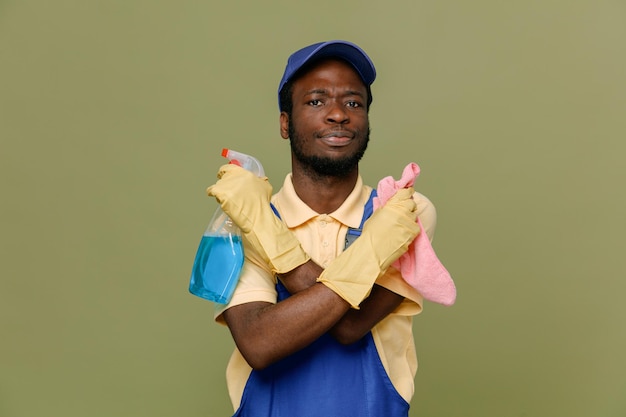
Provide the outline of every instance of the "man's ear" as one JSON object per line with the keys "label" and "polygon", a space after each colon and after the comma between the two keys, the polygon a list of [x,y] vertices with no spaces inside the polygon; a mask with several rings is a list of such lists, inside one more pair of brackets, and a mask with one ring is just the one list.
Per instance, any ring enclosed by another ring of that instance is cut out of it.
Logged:
{"label": "man's ear", "polygon": [[289,115],[285,112],[284,111],[280,113],[280,133],[282,138],[285,139],[289,139]]}

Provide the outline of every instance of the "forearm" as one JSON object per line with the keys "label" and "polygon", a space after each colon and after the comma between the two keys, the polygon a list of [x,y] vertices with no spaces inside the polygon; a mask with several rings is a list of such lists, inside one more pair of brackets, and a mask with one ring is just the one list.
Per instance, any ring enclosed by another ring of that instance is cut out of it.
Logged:
{"label": "forearm", "polygon": [[240,351],[250,366],[256,369],[261,369],[307,346],[329,330],[351,307],[339,296],[322,284],[316,284],[293,295],[287,299],[276,304],[261,302],[248,303],[232,307],[224,312],[224,318]]}
{"label": "forearm", "polygon": [[402,301],[403,297],[381,286],[375,284],[367,298],[360,304],[359,309],[352,309],[344,299],[326,286],[315,281],[323,269],[311,260],[285,274],[278,276],[292,296],[275,304],[264,302],[253,302],[231,307],[223,313],[238,348],[248,363],[255,369],[261,369],[307,346],[328,331],[336,340],[343,344],[351,344],[360,339],[379,322],[395,310]]}
{"label": "forearm", "polygon": [[289,272],[283,274],[279,274],[278,277],[290,294],[296,294],[311,287],[315,284],[317,279],[324,269],[311,260],[297,268]]}
{"label": "forearm", "polygon": [[[396,309],[405,298],[385,288],[375,284],[370,294],[361,304],[359,309],[349,309],[336,323],[330,330],[331,335],[342,344],[354,343],[366,334],[381,320]],[[290,293],[294,294],[304,290],[315,284],[317,278],[323,269],[311,261],[304,268],[300,268],[280,276],[281,281]]]}
{"label": "forearm", "polygon": [[344,315],[330,331],[331,335],[338,341],[343,344],[350,344],[356,342],[368,333],[373,327],[390,314],[401,304],[405,298],[381,286],[375,284],[370,294],[361,304],[359,310],[351,309]]}

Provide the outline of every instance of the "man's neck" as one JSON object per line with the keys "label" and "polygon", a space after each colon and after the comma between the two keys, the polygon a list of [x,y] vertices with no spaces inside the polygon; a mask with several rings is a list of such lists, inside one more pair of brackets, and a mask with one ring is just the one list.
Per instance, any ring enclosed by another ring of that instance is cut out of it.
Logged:
{"label": "man's neck", "polygon": [[358,178],[358,168],[351,173],[343,177],[333,177],[314,175],[294,168],[292,174],[292,178],[294,189],[299,198],[312,209],[318,213],[323,214],[331,213],[340,207],[353,190]]}

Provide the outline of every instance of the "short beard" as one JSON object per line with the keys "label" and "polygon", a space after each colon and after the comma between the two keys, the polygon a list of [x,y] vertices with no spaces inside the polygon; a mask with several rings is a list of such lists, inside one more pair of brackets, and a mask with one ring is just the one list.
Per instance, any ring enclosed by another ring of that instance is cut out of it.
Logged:
{"label": "short beard", "polygon": [[341,158],[333,158],[310,155],[306,155],[303,151],[301,144],[303,140],[296,131],[291,118],[289,118],[288,126],[291,150],[294,156],[302,165],[312,173],[320,177],[343,177],[349,174],[358,167],[358,163],[362,158],[367,148],[370,134],[369,126],[363,144],[354,154]]}

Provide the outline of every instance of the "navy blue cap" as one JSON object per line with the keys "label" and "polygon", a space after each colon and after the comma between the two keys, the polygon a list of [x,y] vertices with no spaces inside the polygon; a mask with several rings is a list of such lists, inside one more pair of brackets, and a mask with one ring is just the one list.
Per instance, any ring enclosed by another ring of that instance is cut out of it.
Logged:
{"label": "navy blue cap", "polygon": [[304,65],[314,59],[329,58],[339,58],[344,60],[351,64],[360,76],[366,86],[370,86],[374,81],[376,77],[376,71],[373,63],[366,53],[358,46],[350,42],[338,40],[333,40],[314,44],[301,49],[295,52],[290,56],[278,89],[279,103],[280,107],[280,93],[284,86],[297,72]]}

